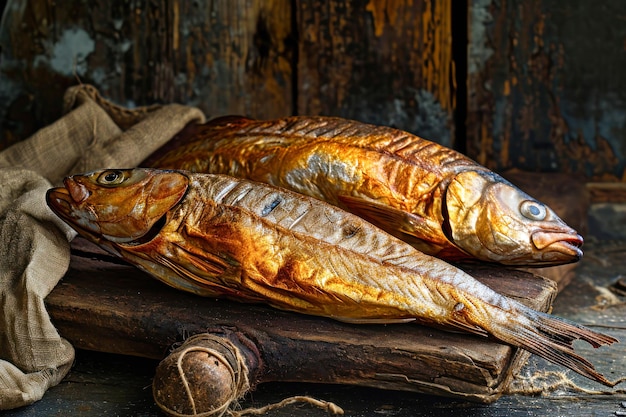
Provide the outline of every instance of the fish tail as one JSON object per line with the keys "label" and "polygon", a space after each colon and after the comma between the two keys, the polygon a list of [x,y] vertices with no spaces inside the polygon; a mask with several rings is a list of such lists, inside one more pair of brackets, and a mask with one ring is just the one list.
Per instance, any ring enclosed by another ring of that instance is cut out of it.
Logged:
{"label": "fish tail", "polygon": [[572,343],[576,340],[582,340],[587,342],[595,348],[618,342],[614,337],[600,333],[568,320],[536,311],[519,304],[516,309],[520,315],[509,316],[503,324],[490,326],[490,330],[494,336],[503,341],[522,348],[547,360],[566,367],[586,377],[613,388],[617,384],[608,380],[594,368],[593,364],[575,352]]}

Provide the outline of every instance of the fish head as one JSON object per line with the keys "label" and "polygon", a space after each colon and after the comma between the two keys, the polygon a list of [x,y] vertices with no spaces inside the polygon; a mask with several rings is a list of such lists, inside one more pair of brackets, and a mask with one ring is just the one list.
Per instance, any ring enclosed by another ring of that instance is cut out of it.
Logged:
{"label": "fish head", "polygon": [[189,185],[189,178],[180,172],[138,168],[134,169],[110,169],[97,171],[82,175],[73,175],[64,179],[64,186],[48,190],[46,197],[48,205],[58,216],[84,236],[99,244],[105,241],[117,243],[128,243],[146,236],[151,230],[183,197]]}
{"label": "fish head", "polygon": [[552,209],[528,195],[498,175],[491,172],[466,171],[457,174],[447,187],[445,198],[445,213],[444,228],[449,239],[462,250],[479,259],[508,265],[541,266],[549,266],[575,262],[581,259],[583,238],[556,215]]}

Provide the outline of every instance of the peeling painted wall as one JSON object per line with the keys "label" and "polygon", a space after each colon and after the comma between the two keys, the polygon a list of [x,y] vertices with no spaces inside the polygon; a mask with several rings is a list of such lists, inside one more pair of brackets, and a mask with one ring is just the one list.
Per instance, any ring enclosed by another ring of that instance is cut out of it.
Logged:
{"label": "peeling painted wall", "polygon": [[94,84],[107,97],[122,105],[131,106],[156,103],[179,102],[197,106],[210,116],[240,114],[263,118],[284,116],[292,113],[293,84],[292,67],[294,49],[291,0],[217,0],[213,1],[149,0],[69,0],[61,2],[50,2],[46,0],[8,0],[0,32],[0,121],[0,148],[30,135],[37,129],[61,116],[61,99],[66,88],[79,82]]}

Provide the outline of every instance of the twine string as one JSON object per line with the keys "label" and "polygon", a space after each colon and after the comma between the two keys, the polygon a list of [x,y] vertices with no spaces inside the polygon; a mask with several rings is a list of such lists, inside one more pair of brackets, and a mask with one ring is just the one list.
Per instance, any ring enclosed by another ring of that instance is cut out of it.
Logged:
{"label": "twine string", "polygon": [[336,415],[343,415],[344,413],[342,408],[331,402],[316,399],[309,396],[293,396],[276,403],[257,408],[249,408],[239,411],[230,410],[229,414],[234,417],[240,417],[246,415],[263,415],[269,411],[273,410],[297,403],[307,403],[327,411],[328,413]]}

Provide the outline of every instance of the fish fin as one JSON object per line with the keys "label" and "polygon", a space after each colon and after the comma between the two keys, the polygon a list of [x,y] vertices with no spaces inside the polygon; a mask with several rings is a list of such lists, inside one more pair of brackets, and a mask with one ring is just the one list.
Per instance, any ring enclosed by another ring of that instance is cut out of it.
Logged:
{"label": "fish fin", "polygon": [[414,230],[426,222],[424,219],[414,214],[391,207],[387,205],[368,200],[350,196],[339,195],[338,199],[349,211],[378,226],[388,231],[400,231],[410,235],[414,235]]}
{"label": "fish fin", "polygon": [[[146,259],[142,256],[138,256],[127,251],[122,251],[122,257],[165,284],[177,289],[205,296],[213,296],[217,297],[223,295],[224,292],[213,288],[198,280],[191,272],[164,256],[159,254],[153,254]],[[173,278],[172,274],[176,275],[182,279]]]}
{"label": "fish fin", "polygon": [[184,259],[201,272],[210,276],[222,276],[230,267],[226,261],[218,256],[209,253],[205,253],[201,256],[199,256],[195,253],[190,252],[183,249],[183,253]]}
{"label": "fish fin", "polygon": [[[188,246],[174,243],[176,250],[176,259],[180,259],[182,262],[186,262],[203,274],[214,277],[219,277],[226,276],[230,277],[235,276],[240,276],[241,265],[234,257],[230,256],[225,252],[222,252],[218,255],[211,252],[198,248],[194,251],[190,251]],[[188,231],[190,235],[195,236],[192,232]]]}
{"label": "fish fin", "polygon": [[170,279],[163,279],[167,284],[175,288],[196,293],[202,293],[203,295],[222,296],[228,293],[232,292],[232,290],[200,277],[182,266],[161,255],[157,255],[157,259],[155,261],[167,267],[186,281],[183,283],[174,281]]}
{"label": "fish fin", "polygon": [[228,260],[217,257],[205,258],[187,252],[188,256],[183,257],[188,265],[183,265],[157,253],[153,261],[158,265],[163,265],[179,276],[183,280],[177,280],[170,276],[165,276],[155,271],[150,273],[172,287],[204,296],[217,297],[232,297],[257,302],[259,299],[243,293],[237,289],[239,287],[241,274],[238,264],[231,264]]}
{"label": "fish fin", "polygon": [[499,326],[492,332],[495,336],[504,341],[520,347],[548,360],[566,367],[586,377],[611,387],[617,384],[608,380],[594,368],[593,364],[574,352],[572,343],[576,340],[586,341],[596,348],[618,342],[614,337],[600,333],[578,324],[567,320],[532,310],[520,305],[521,311],[528,321],[513,321],[512,325]]}
{"label": "fish fin", "polygon": [[429,224],[428,220],[412,213],[397,209],[384,204],[356,197],[343,195],[338,195],[339,202],[343,204],[347,210],[406,242],[420,249],[424,249],[424,245],[431,246],[449,245],[444,236],[437,236],[442,234],[438,225]]}
{"label": "fish fin", "polygon": [[388,324],[407,323],[416,321],[416,318],[394,318],[396,319],[388,318],[350,318],[331,316],[335,320],[351,324]]}
{"label": "fish fin", "polygon": [[[463,332],[474,334],[479,336],[488,337],[489,333],[484,329],[478,326],[474,326],[469,324],[462,321],[458,321],[453,319],[445,322],[445,326],[449,326],[460,330]],[[450,329],[445,329],[448,330]]]}
{"label": "fish fin", "polygon": [[353,213],[377,225],[385,225],[384,230],[396,230],[402,228],[410,230],[415,225],[425,221],[416,215],[379,203],[373,201],[351,196],[343,195],[338,195],[338,200]]}

